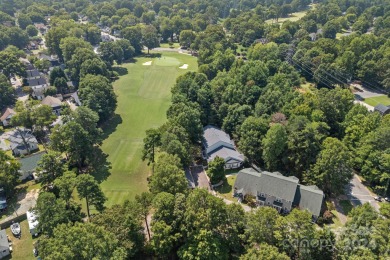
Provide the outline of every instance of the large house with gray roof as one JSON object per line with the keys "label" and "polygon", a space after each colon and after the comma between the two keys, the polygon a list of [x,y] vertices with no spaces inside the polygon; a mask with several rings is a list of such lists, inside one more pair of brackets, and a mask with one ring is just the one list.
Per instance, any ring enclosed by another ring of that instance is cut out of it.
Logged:
{"label": "large house with gray roof", "polygon": [[258,172],[251,168],[240,170],[234,185],[234,195],[240,199],[243,199],[245,195],[250,195],[255,197],[258,206],[270,206],[274,208],[281,214],[286,214],[296,207],[300,209],[307,210],[312,213],[313,220],[316,220],[320,216],[325,193],[316,186],[306,186],[299,183],[299,179],[293,176],[287,177],[278,172],[271,173],[266,171]]}
{"label": "large house with gray roof", "polygon": [[209,125],[203,128],[204,132],[202,141],[203,147],[203,156],[209,163],[217,157],[223,158],[225,161],[225,169],[231,169],[238,168],[242,166],[245,158],[242,154],[237,151],[235,146],[233,140],[230,139],[229,135],[220,129],[213,126]]}

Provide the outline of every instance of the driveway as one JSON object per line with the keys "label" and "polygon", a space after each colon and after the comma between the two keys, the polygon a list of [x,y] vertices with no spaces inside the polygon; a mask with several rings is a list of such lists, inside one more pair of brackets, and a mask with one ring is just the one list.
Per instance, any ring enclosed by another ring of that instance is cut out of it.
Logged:
{"label": "driveway", "polygon": [[32,208],[35,207],[37,199],[39,194],[39,190],[37,189],[33,189],[35,190],[32,190],[27,193],[22,193],[18,195],[17,202],[15,205],[9,205],[10,208],[13,209],[13,213],[9,215],[5,218],[0,221],[0,224],[6,223],[20,215],[26,214],[27,211]]}
{"label": "driveway", "polygon": [[205,172],[203,168],[203,166],[194,166],[190,168],[192,179],[196,187],[208,189],[206,190],[211,191],[211,187],[209,181]]}
{"label": "driveway", "polygon": [[346,188],[346,193],[353,206],[356,206],[361,205],[365,203],[370,203],[378,212],[380,207],[378,202],[373,199],[375,195],[370,192],[364,184],[362,184],[358,176],[354,174],[353,178]]}

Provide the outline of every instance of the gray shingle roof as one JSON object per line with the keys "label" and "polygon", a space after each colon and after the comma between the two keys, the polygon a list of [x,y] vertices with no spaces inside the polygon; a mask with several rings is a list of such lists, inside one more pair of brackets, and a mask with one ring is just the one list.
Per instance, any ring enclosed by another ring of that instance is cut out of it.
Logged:
{"label": "gray shingle roof", "polygon": [[8,239],[6,233],[6,231],[4,230],[0,230],[0,250],[4,250],[9,249],[9,244]]}
{"label": "gray shingle roof", "polygon": [[209,153],[218,148],[221,146],[229,147],[235,150],[234,146],[234,142],[230,139],[229,135],[220,129],[213,126],[207,125],[209,126],[204,127],[203,141],[206,149],[206,152]]}
{"label": "gray shingle roof", "polygon": [[310,186],[298,185],[297,191],[294,200],[294,204],[298,206],[301,209],[305,209],[309,210],[312,214],[318,217],[320,215],[322,204],[324,198],[324,194],[322,190],[315,186]]}
{"label": "gray shingle roof", "polygon": [[389,112],[390,108],[390,107],[388,107],[382,104],[378,104],[380,105],[375,106],[374,110],[380,112],[382,114],[387,113],[385,112]]}
{"label": "gray shingle roof", "polygon": [[213,151],[213,153],[209,156],[208,160],[209,162],[213,160],[216,157],[224,158],[225,162],[227,162],[231,160],[235,160],[239,162],[245,161],[244,160],[244,156],[235,150],[234,150],[224,147],[221,148]]}
{"label": "gray shingle roof", "polygon": [[297,188],[299,180],[295,177],[287,177],[277,172],[271,173],[264,171],[260,173],[250,168],[241,170],[238,174],[234,187],[238,189],[243,189],[243,193],[245,194],[249,193],[255,196],[259,193],[263,193],[277,197],[284,200],[293,202]]}
{"label": "gray shingle roof", "polygon": [[229,135],[220,129],[213,126],[209,125],[204,127],[203,142],[204,147],[207,154],[207,160],[212,161],[216,156],[223,158],[227,162],[232,159],[239,162],[244,162],[244,155],[243,155],[237,151],[235,146],[233,140],[230,139]]}
{"label": "gray shingle roof", "polygon": [[299,184],[298,178],[291,176],[287,177],[277,172],[271,173],[264,171],[260,173],[251,168],[247,168],[242,170],[239,172],[235,183],[234,188],[245,194],[250,194],[254,196],[260,193],[264,193],[284,200],[293,202],[293,206],[297,206],[301,209],[307,209],[314,215],[318,217],[320,214],[324,197],[324,192],[315,186],[306,186]]}
{"label": "gray shingle roof", "polygon": [[30,173],[36,170],[37,164],[41,158],[45,153],[46,152],[39,152],[41,153],[37,153],[30,155],[30,156],[19,159],[19,161],[21,164],[21,168],[20,170],[25,173],[29,172]]}
{"label": "gray shingle roof", "polygon": [[11,149],[14,149],[19,146],[23,146],[25,145],[22,137],[24,137],[24,139],[27,143],[32,144],[38,144],[38,142],[35,136],[31,134],[31,131],[27,129],[20,128],[19,130],[14,130],[9,132],[8,134],[8,138],[7,138],[10,142],[11,143],[10,145]]}

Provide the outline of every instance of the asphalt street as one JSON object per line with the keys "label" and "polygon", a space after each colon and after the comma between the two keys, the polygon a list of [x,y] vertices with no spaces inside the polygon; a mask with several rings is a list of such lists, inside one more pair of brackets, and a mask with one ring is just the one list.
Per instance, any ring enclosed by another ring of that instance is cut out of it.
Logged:
{"label": "asphalt street", "polygon": [[346,193],[351,202],[354,206],[357,206],[366,203],[370,203],[378,212],[380,207],[378,202],[373,199],[375,195],[370,192],[361,182],[358,176],[354,174],[353,178],[350,183],[347,187]]}

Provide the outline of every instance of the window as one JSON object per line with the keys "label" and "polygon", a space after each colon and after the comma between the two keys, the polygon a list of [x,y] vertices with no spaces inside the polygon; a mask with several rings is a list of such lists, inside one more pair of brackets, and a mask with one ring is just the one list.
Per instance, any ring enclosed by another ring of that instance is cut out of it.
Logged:
{"label": "window", "polygon": [[260,197],[265,197],[265,194],[264,193],[260,193]]}

